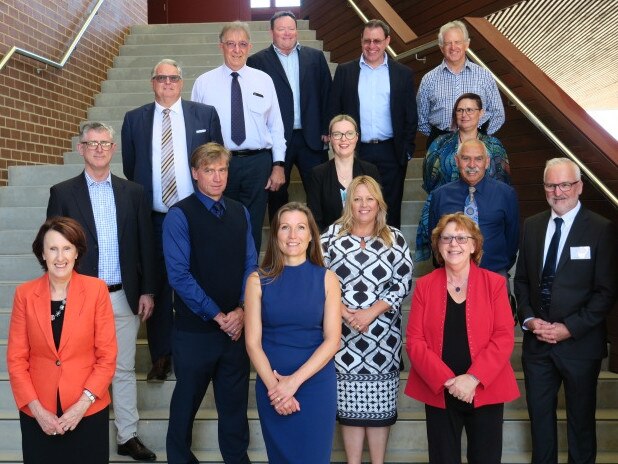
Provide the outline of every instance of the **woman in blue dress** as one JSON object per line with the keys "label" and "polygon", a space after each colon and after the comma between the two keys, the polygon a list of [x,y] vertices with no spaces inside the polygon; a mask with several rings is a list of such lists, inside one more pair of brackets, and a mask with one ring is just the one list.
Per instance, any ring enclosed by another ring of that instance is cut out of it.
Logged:
{"label": "woman in blue dress", "polygon": [[279,209],[272,221],[266,254],[261,269],[250,276],[247,282],[245,298],[245,334],[247,350],[258,375],[256,382],[256,397],[261,426],[270,464],[326,464],[330,462],[336,417],[336,376],[333,358],[339,347],[341,334],[340,300],[341,296],[339,281],[334,273],[324,268],[318,228],[309,209],[301,203],[289,203]]}

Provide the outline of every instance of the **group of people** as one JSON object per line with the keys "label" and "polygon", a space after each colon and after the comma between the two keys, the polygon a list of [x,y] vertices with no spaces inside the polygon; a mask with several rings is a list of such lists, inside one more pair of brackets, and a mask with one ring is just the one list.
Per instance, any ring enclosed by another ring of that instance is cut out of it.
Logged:
{"label": "group of people", "polygon": [[[564,383],[567,400],[570,463],[594,463],[596,382],[605,348],[603,320],[616,299],[614,225],[579,204],[582,182],[578,166],[566,159],[553,159],[546,166],[543,183],[551,211],[527,219],[519,247],[519,211],[505,150],[493,134],[505,120],[503,106],[492,77],[464,56],[469,40],[464,24],[455,20],[441,28],[438,38],[445,61],[423,78],[416,98],[411,69],[388,59],[389,27],[380,20],[368,21],[361,34],[361,59],[338,66],[333,81],[322,52],[299,44],[294,14],[280,11],[270,21],[273,45],[253,55],[248,25],[236,22],[223,26],[219,38],[224,64],[196,79],[190,101],[182,100],[183,72],[176,60],[164,59],[154,66],[151,77],[155,101],[126,113],[121,133],[124,180],[112,174],[109,167],[116,148],[113,128],[103,123],[88,123],[81,128],[78,148],[86,163],[83,174],[51,187],[46,220],[32,246],[45,274],[16,289],[7,354],[9,374],[20,417],[25,462],[109,462],[108,406],[112,400],[118,453],[144,462],[157,457],[139,438],[135,365],[136,339],[140,321],[146,321],[152,366],[146,381],[164,382],[173,368],[176,381],[170,404],[166,449],[168,463],[198,463],[192,447],[193,422],[211,381],[218,415],[219,447],[225,463],[249,463],[248,393],[251,363],[257,372],[255,395],[269,463],[329,463],[338,420],[348,463],[360,464],[366,440],[373,463],[384,463],[390,428],[396,421],[403,347],[401,303],[411,290],[413,261],[400,227],[405,174],[417,129],[429,137],[422,185],[429,194],[417,236],[417,259],[433,256],[438,268],[416,282],[405,342],[411,367],[404,393],[425,403],[430,462],[461,462],[461,433],[466,429],[468,462],[500,463],[504,404],[520,396],[510,360],[515,341],[508,274],[519,252],[515,282],[519,321],[524,331],[523,358],[527,400],[532,425],[533,463],[551,463],[557,460],[555,407],[558,388]],[[287,202],[292,166],[298,166],[308,203]],[[258,265],[266,209],[271,220],[264,257]],[[334,157],[328,161],[327,142]]]}

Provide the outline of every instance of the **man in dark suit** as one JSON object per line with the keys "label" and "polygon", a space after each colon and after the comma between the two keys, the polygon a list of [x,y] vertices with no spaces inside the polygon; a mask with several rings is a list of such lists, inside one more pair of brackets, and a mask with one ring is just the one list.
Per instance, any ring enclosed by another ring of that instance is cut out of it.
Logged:
{"label": "man in dark suit", "polygon": [[153,251],[153,238],[148,205],[142,186],[110,174],[110,165],[115,149],[113,129],[105,124],[95,122],[84,125],[80,131],[79,153],[83,156],[85,164],[84,173],[51,187],[46,217],[65,216],[73,218],[83,226],[87,240],[87,254],[82,257],[78,271],[83,274],[100,278],[107,283],[113,308],[118,348],[115,373],[112,382],[113,402],[117,432],[118,454],[129,455],[135,460],[148,461],[156,459],[156,455],[143,444],[137,435],[138,417],[135,366],[136,340],[140,322],[149,319],[154,306],[153,296],[155,287]]}
{"label": "man in dark suit", "polygon": [[271,220],[278,208],[288,202],[288,189],[292,167],[297,166],[306,193],[312,168],[328,160],[328,155],[323,144],[328,141],[328,104],[332,82],[331,75],[323,51],[298,44],[297,20],[291,11],[281,11],[274,14],[270,21],[270,30],[273,41],[271,46],[247,58],[247,65],[265,72],[272,78],[276,91],[284,126],[286,144],[285,167],[285,183],[279,190],[269,192],[269,216]]}
{"label": "man in dark suit", "polygon": [[616,267],[616,228],[612,222],[584,208],[579,201],[582,190],[582,182],[579,167],[568,158],[558,158],[547,161],[544,174],[544,189],[551,210],[532,216],[525,221],[523,237],[516,269],[515,289],[518,305],[518,316],[524,332],[522,360],[533,444],[532,463],[557,463],[557,435],[556,414],[557,394],[561,384],[564,386],[567,416],[568,461],[574,464],[594,464],[596,456],[595,413],[597,380],[600,370],[602,358],[607,355],[605,326],[605,318],[615,302],[617,290]]}
{"label": "man in dark suit", "polygon": [[[154,314],[148,321],[148,341],[153,366],[147,376],[147,382],[162,382],[168,377],[171,367],[171,334],[173,317],[172,294],[165,268],[162,249],[162,224],[169,206],[193,193],[194,189],[190,171],[190,155],[197,147],[211,141],[222,142],[220,123],[216,110],[211,106],[184,100],[180,98],[183,85],[182,70],[174,60],[164,59],[153,68],[151,79],[155,101],[126,113],[122,128],[122,153],[124,174],[128,179],[141,184],[144,188],[151,211],[155,242],[155,255],[157,271]],[[172,160],[171,175],[166,177],[163,171],[165,167],[165,146],[169,146]],[[164,197],[166,178],[174,191],[169,199]],[[167,118],[169,122],[169,137],[164,129]],[[172,141],[165,145],[170,136]]]}
{"label": "man in dark suit", "polygon": [[408,160],[412,157],[415,147],[415,137],[417,126],[417,115],[413,75],[411,69],[388,58],[385,51],[390,42],[390,28],[381,20],[372,20],[366,23],[361,36],[362,54],[361,58],[341,65],[336,69],[331,96],[331,117],[342,113],[351,115],[358,123],[360,128],[360,141],[359,158],[377,165],[380,173],[384,197],[388,207],[387,224],[400,228],[401,224],[401,206]]}

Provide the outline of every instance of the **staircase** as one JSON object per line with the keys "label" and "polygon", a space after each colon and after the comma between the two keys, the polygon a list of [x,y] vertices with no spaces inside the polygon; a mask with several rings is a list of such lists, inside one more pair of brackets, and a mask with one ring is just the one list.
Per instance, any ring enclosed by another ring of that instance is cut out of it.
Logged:
{"label": "staircase", "polygon": [[[9,187],[0,187],[0,462],[21,463],[21,440],[18,417],[8,380],[6,365],[7,334],[14,289],[19,283],[40,276],[41,270],[31,251],[31,244],[38,228],[44,220],[50,186],[80,173],[83,168],[82,158],[74,151],[65,155],[65,164],[60,166],[9,167]],[[200,74],[221,64],[221,57],[217,43],[221,24],[170,25],[134,26],[132,30],[102,85],[102,93],[95,97],[95,106],[88,111],[88,120],[108,122],[117,131],[116,142],[120,143],[120,129],[125,112],[154,100],[149,80],[151,68],[163,57],[177,59],[183,68],[184,84],[183,98],[189,99],[194,80]],[[150,366],[145,333],[143,326],[137,344],[138,409],[141,417],[139,432],[144,442],[157,453],[158,462],[166,462],[165,445],[169,404],[174,385],[174,378],[162,384],[146,384],[145,377]],[[399,406],[399,422],[392,428],[387,457],[388,462],[427,463],[424,406],[402,394],[408,372],[402,372]],[[598,421],[599,463],[618,463],[618,376],[607,372],[604,367],[599,383],[597,417]],[[525,400],[521,398],[505,407],[503,463],[529,463],[531,447]],[[217,445],[217,418],[212,392],[210,388],[195,421],[193,449],[200,462],[222,462]],[[414,246],[417,222],[425,195],[420,186],[422,160],[416,159],[409,163],[402,214],[402,230],[410,246]],[[254,462],[267,462],[253,392],[255,374],[252,373],[248,416],[251,430],[250,458]],[[253,22],[251,26],[254,53],[270,45],[268,22]],[[299,21],[299,41],[304,45],[321,48],[321,42],[315,39],[315,32],[308,30],[308,21]],[[558,415],[560,424],[560,462],[567,462],[564,403],[561,399]],[[521,336],[516,328],[517,340],[512,360],[522,393],[524,388],[520,362]],[[346,462],[341,437],[336,433],[332,462]],[[115,454],[115,430],[110,420],[110,446],[112,462],[135,462]],[[303,201],[304,194],[296,173],[289,191],[291,199]],[[120,144],[112,168],[115,174],[122,175]],[[406,325],[410,302],[408,296],[402,307]],[[417,275],[427,271],[418,266]],[[76,136],[72,142],[75,150],[77,140]]]}

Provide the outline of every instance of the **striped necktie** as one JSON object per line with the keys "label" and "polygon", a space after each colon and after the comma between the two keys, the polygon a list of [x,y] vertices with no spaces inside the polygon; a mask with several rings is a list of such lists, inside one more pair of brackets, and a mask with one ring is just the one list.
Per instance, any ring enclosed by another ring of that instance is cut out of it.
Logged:
{"label": "striped necktie", "polygon": [[161,152],[161,180],[162,200],[165,205],[170,207],[178,201],[178,199],[174,161],[173,143],[170,113],[170,109],[163,109],[162,129]]}

